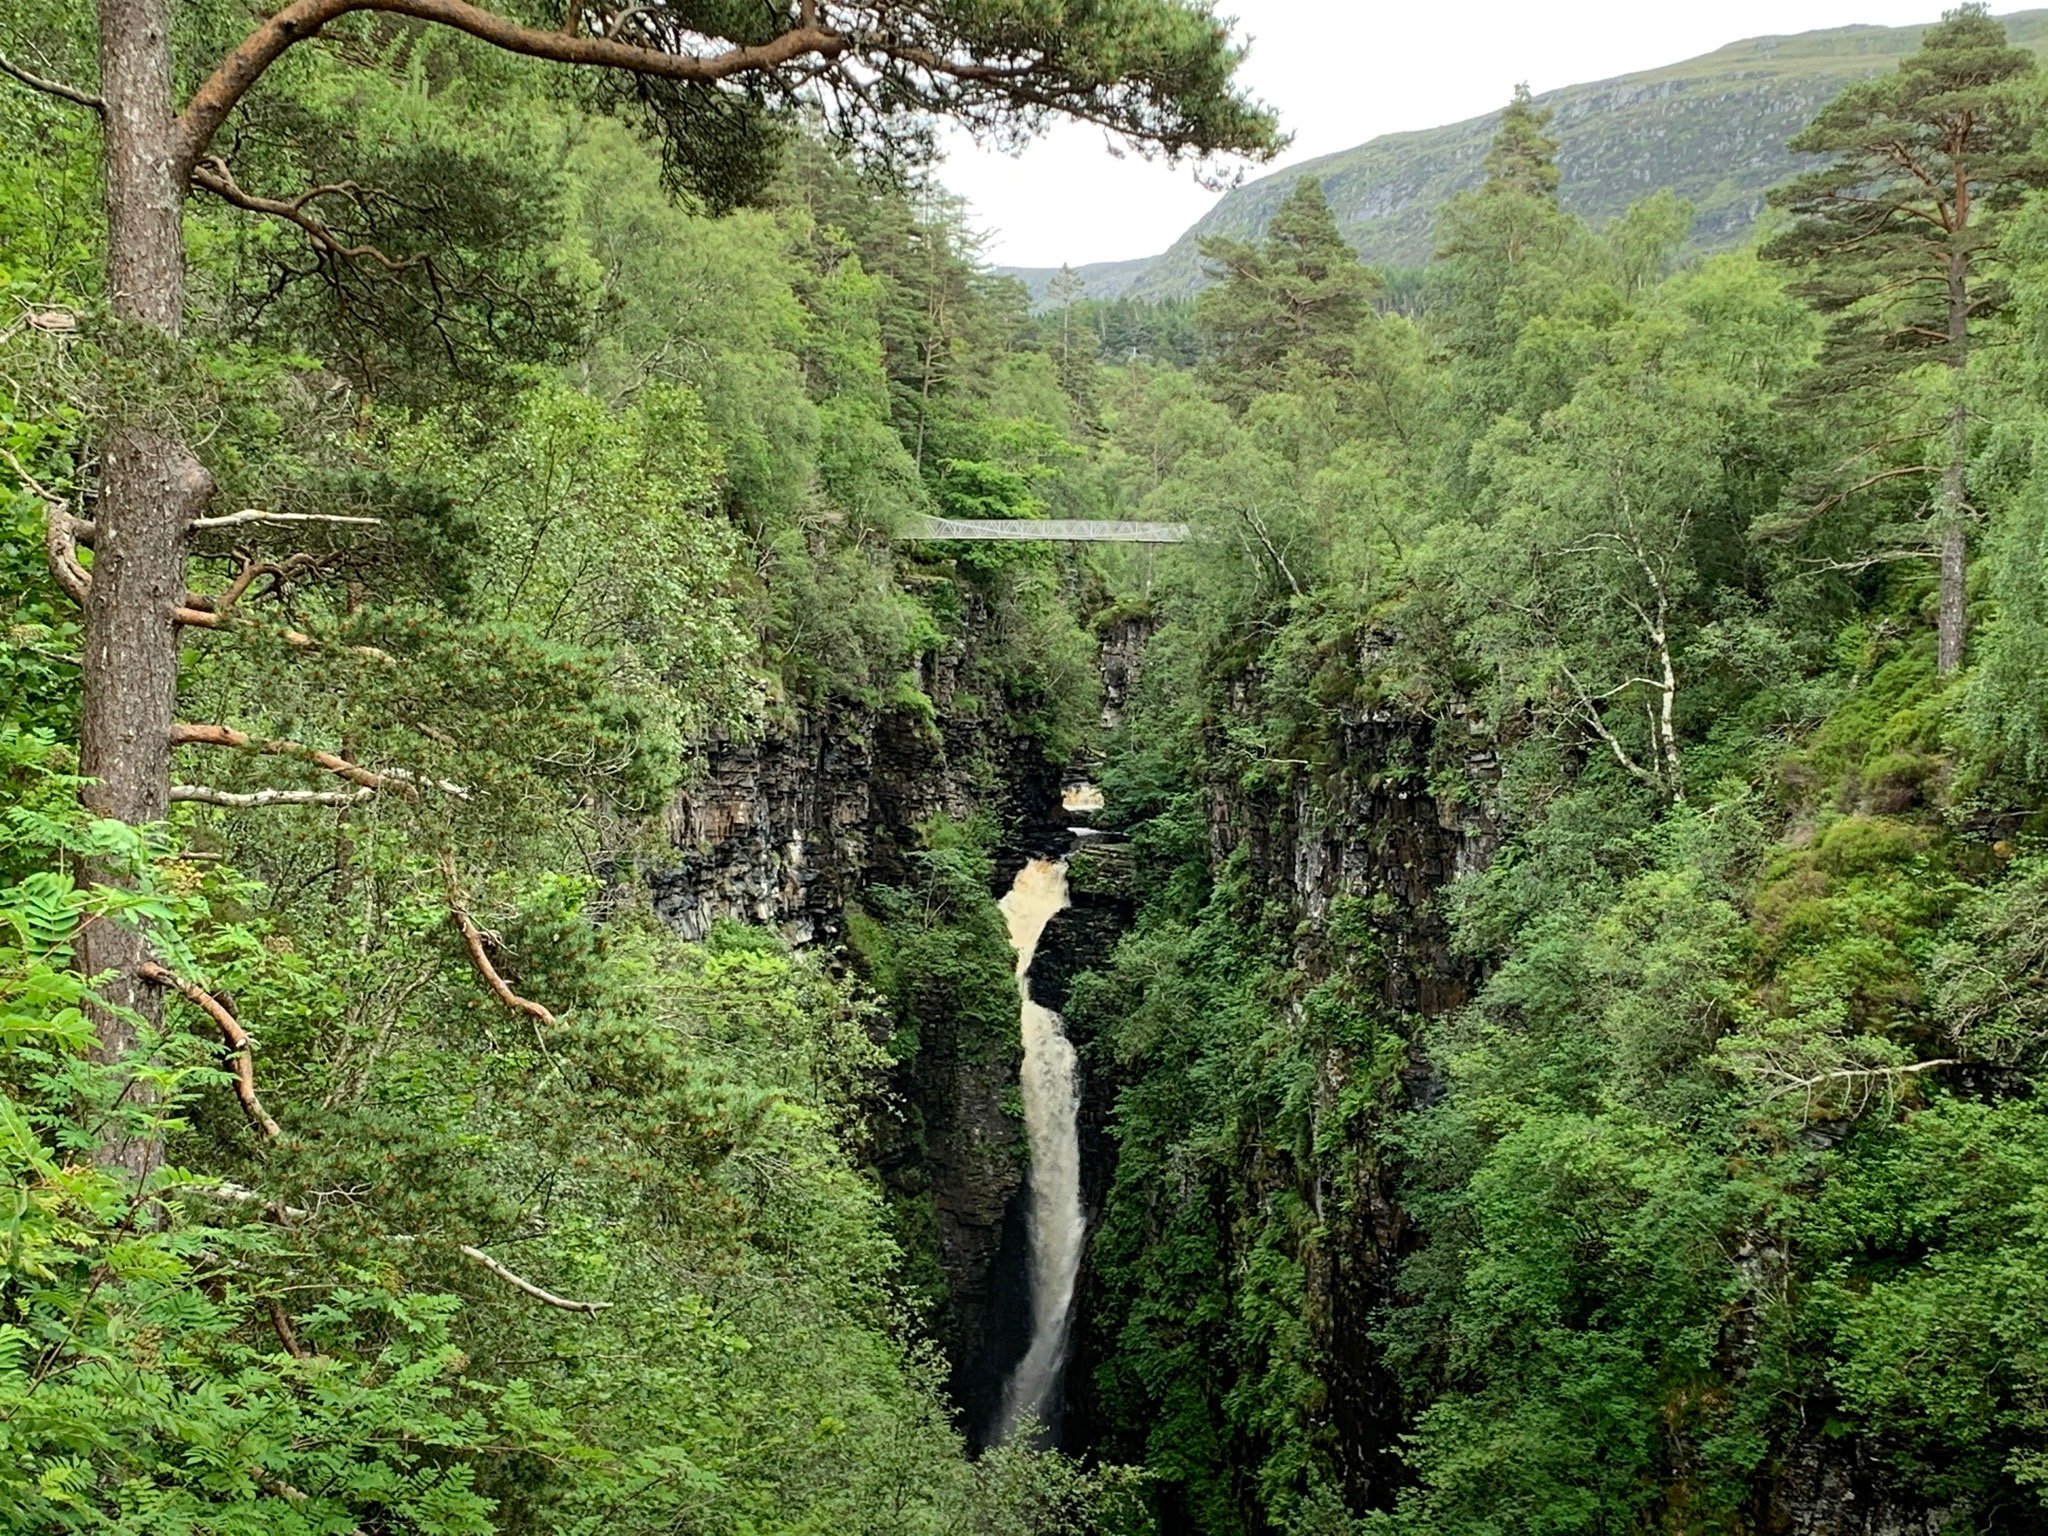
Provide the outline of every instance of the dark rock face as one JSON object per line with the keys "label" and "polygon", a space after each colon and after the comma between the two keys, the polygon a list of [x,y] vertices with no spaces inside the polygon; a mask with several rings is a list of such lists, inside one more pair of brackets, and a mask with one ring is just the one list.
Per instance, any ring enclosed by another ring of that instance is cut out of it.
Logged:
{"label": "dark rock face", "polygon": [[[868,885],[907,883],[919,824],[940,813],[962,820],[989,814],[999,825],[998,882],[1004,887],[1030,854],[1062,852],[1069,837],[1060,803],[1063,774],[1031,741],[1013,737],[1001,713],[955,708],[971,641],[935,661],[923,680],[937,717],[906,708],[823,707],[754,742],[711,742],[702,769],[668,809],[675,862],[648,873],[656,910],[686,937],[701,938],[724,919],[775,927],[794,943],[836,945],[845,937],[847,908]],[[948,1302],[935,1324],[951,1367],[951,1391],[970,1433],[983,1432],[996,1416],[1003,1382],[1028,1343],[1023,1186],[1027,1162],[1022,1125],[1011,1107],[1018,1076],[1019,1041],[961,1041],[943,1007],[933,1007],[916,1056],[893,1086],[900,1105],[878,1114],[871,1153],[894,1199],[928,1212],[922,1233],[945,1275]]]}
{"label": "dark rock face", "polygon": [[1102,724],[1112,730],[1119,725],[1137,682],[1142,650],[1156,628],[1155,622],[1147,617],[1128,617],[1112,623],[1104,634],[1101,655],[1103,701]]}
{"label": "dark rock face", "polygon": [[[1295,962],[1305,990],[1339,971],[1393,1022],[1455,1010],[1469,998],[1482,978],[1472,960],[1454,953],[1438,898],[1456,876],[1485,867],[1499,844],[1490,802],[1498,763],[1486,741],[1446,742],[1441,733],[1459,726],[1379,712],[1338,717],[1328,732],[1338,749],[1333,767],[1298,773],[1288,787],[1254,795],[1234,786],[1212,786],[1209,797],[1211,858],[1217,866],[1241,848],[1258,883],[1296,919]],[[1339,1470],[1355,1509],[1385,1507],[1406,1477],[1395,1452],[1406,1422],[1398,1386],[1370,1336],[1379,1313],[1392,1299],[1397,1265],[1414,1243],[1410,1222],[1396,1197],[1395,1171],[1375,1146],[1357,1147],[1350,1190],[1332,1188],[1335,1171],[1317,1168],[1306,1197],[1329,1226],[1326,1238],[1302,1253],[1312,1325],[1327,1369],[1328,1405]],[[1424,788],[1447,761],[1462,763],[1462,792],[1455,800],[1439,798]],[[1431,1066],[1412,1050],[1402,1089],[1413,1100],[1433,1092]],[[1331,1109],[1348,1064],[1333,1060],[1317,1073],[1319,1110]],[[1349,923],[1363,921],[1371,942],[1345,944],[1332,932],[1340,901]]]}
{"label": "dark rock face", "polygon": [[1013,740],[997,721],[949,720],[937,726],[907,710],[858,711],[842,709],[801,717],[792,729],[752,742],[713,742],[704,769],[670,806],[667,819],[678,862],[649,874],[656,910],[688,938],[701,938],[721,919],[774,926],[795,943],[834,943],[843,937],[845,908],[866,884],[902,881],[919,824],[940,813],[964,820],[987,811],[999,817],[1005,852],[1039,847],[1056,815],[1060,774],[1030,743]]}
{"label": "dark rock face", "polygon": [[936,1007],[926,1013],[919,1051],[899,1089],[908,1123],[879,1138],[875,1156],[885,1184],[895,1198],[929,1201],[934,1251],[946,1281],[946,1303],[931,1322],[948,1362],[948,1391],[968,1435],[977,1445],[995,1428],[1006,1378],[1028,1347],[1030,1327],[1024,1182],[1029,1162],[1022,1123],[1014,1109],[1021,1051],[1015,1032],[999,1041],[963,1040],[951,1015]]}
{"label": "dark rock face", "polygon": [[1781,1470],[1760,1528],[1788,1536],[1934,1536],[1952,1528],[1952,1511],[1927,1506],[1896,1486],[1897,1479],[1871,1446],[1856,1442],[1827,1442],[1811,1437],[1795,1446]]}

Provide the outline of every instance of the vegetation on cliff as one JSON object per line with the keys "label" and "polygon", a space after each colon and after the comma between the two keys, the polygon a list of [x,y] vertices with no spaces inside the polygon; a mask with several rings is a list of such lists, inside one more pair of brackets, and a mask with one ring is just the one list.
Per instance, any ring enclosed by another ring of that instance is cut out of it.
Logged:
{"label": "vegetation on cliff", "polygon": [[[1230,91],[1231,43],[1202,10],[1163,0],[875,7],[844,34],[836,4],[479,10],[459,0],[304,0],[250,38],[234,9],[111,1],[99,74],[83,8],[26,0],[8,15],[0,177],[0,784],[0,1526],[106,1532],[1060,1532],[1432,1536],[1807,1528],[1846,1499],[1897,1526],[2019,1532],[2043,1523],[2044,1241],[2048,731],[2048,174],[2032,59],[1968,6],[1808,131],[1840,163],[1792,185],[1765,250],[1688,256],[1695,211],[1667,191],[1593,224],[1560,203],[1555,124],[1518,96],[1477,185],[1434,208],[1427,270],[1392,282],[1358,263],[1318,182],[1289,187],[1271,230],[1206,246],[1216,281],[1197,302],[1091,304],[1072,283],[1047,314],[980,268],[957,209],[914,174],[929,109],[1002,132],[1073,111],[1170,151],[1271,146],[1271,121]],[[674,797],[706,747],[846,711],[931,742],[977,724],[1054,765],[1097,741],[1093,623],[1154,629],[1104,775],[1140,912],[1109,965],[1070,988],[1117,1154],[1091,1248],[1069,1458],[1006,1448],[969,1460],[945,1395],[947,1312],[928,1166],[976,1135],[931,1113],[966,1062],[1007,1073],[1015,1008],[987,823],[927,818],[923,844],[848,914],[843,956],[735,925],[684,944],[647,907]],[[1193,528],[1171,553],[896,545],[905,518],[1156,515]],[[185,104],[172,156],[148,158],[164,92]]]}
{"label": "vegetation on cliff", "polygon": [[[1117,1171],[1095,1246],[1087,1410],[1101,1450],[1153,1469],[1169,1529],[1451,1534],[1840,1528],[1839,1515],[1962,1531],[2040,1528],[2040,1092],[2041,199],[2031,61],[1965,8],[1891,76],[1827,109],[1806,142],[1843,158],[1786,192],[1796,222],[1769,249],[1681,262],[1686,210],[1661,196],[1596,229],[1557,206],[1540,113],[1511,108],[1487,183],[1443,207],[1418,318],[1322,299],[1371,284],[1332,274],[1338,228],[1308,181],[1260,247],[1218,241],[1200,315],[1210,375],[1134,365],[1103,379],[1105,462],[1125,507],[1193,523],[1195,536],[1152,594],[1158,633],[1104,782],[1140,858],[1146,906],[1111,969],[1083,983],[1071,1012],[1116,1082]],[[1971,217],[1915,212],[1918,190],[1962,178]]]}
{"label": "vegetation on cliff", "polygon": [[641,874],[664,857],[662,813],[703,747],[841,706],[939,728],[926,681],[947,657],[947,720],[1000,719],[1017,751],[1064,757],[1095,714],[1090,646],[1043,551],[898,553],[903,519],[963,505],[1038,516],[1073,477],[1075,416],[1045,352],[1013,347],[1022,296],[979,270],[957,214],[913,175],[934,112],[1007,133],[1076,111],[1169,154],[1268,146],[1270,120],[1232,91],[1228,33],[1181,3],[818,7],[299,3],[265,22],[233,6],[56,2],[7,8],[0,116],[0,611],[0,1030],[0,1527],[28,1532],[1063,1531],[1121,1498],[1116,1478],[1022,1451],[965,1459],[870,1154],[900,1039],[870,985],[752,930],[686,946],[652,919]]}

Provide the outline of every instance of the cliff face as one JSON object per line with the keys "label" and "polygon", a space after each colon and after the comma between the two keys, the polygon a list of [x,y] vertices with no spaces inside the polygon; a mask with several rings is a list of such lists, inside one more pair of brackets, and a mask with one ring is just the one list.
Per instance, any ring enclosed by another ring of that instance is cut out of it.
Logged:
{"label": "cliff face", "polygon": [[[985,814],[997,823],[997,882],[1004,885],[1029,855],[1065,847],[1061,770],[1030,740],[1015,736],[1000,709],[973,704],[960,680],[971,671],[972,628],[956,647],[933,662],[922,681],[933,710],[828,706],[803,713],[789,726],[755,741],[711,742],[702,769],[667,810],[674,859],[648,874],[657,911],[687,937],[700,938],[725,919],[776,927],[793,943],[837,945],[847,937],[847,909],[870,886],[914,884],[918,826],[939,813],[963,822]],[[951,1393],[971,1434],[980,1434],[995,1415],[1004,1378],[1026,1346],[1029,1324],[1022,1189],[1028,1160],[1013,1107],[1020,1049],[1013,1019],[1000,1039],[961,1026],[944,997],[904,999],[920,1019],[914,1056],[901,1067],[877,1116],[870,1152],[898,1210],[914,1262],[937,1262],[946,1297],[933,1322],[951,1366]]]}
{"label": "cliff face", "polygon": [[950,715],[960,668],[957,657],[930,683],[937,721],[907,708],[863,709],[840,705],[801,715],[793,726],[753,742],[713,742],[701,773],[670,805],[666,821],[677,862],[649,874],[656,910],[687,937],[700,938],[722,919],[775,926],[794,943],[837,943],[844,935],[846,905],[868,884],[902,882],[919,824],[940,813],[963,821],[985,812],[997,818],[1006,852],[1039,846],[1056,814],[1061,774],[1031,742],[1014,737],[1001,717]]}
{"label": "cliff face", "polygon": [[[1212,786],[1209,793],[1210,858],[1219,867],[1240,849],[1268,899],[1283,905],[1295,923],[1294,961],[1302,994],[1339,973],[1367,1005],[1394,1024],[1448,1012],[1466,1002],[1482,978],[1474,962],[1453,952],[1438,898],[1457,876],[1484,866],[1499,845],[1490,802],[1498,761],[1485,742],[1457,727],[1379,712],[1340,716],[1331,722],[1336,767],[1323,773],[1302,772],[1288,788],[1253,795],[1235,786]],[[1331,1452],[1353,1508],[1382,1507],[1405,1478],[1395,1453],[1405,1421],[1399,1390],[1370,1334],[1391,1299],[1398,1264],[1414,1240],[1386,1151],[1368,1136],[1295,1176],[1311,1180],[1302,1193],[1326,1230],[1301,1253],[1312,1335],[1325,1366]],[[1343,1086],[1360,1066],[1333,1054],[1316,1069],[1317,1115],[1333,1115]],[[1400,1087],[1410,1102],[1434,1092],[1430,1065],[1411,1044]],[[1455,801],[1428,793],[1429,766],[1462,761],[1462,791]],[[1445,730],[1460,731],[1459,741],[1442,741]]]}

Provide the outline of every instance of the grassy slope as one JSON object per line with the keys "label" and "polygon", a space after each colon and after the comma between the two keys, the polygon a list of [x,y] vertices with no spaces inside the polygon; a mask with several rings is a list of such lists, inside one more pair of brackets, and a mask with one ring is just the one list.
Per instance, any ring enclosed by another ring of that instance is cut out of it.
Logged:
{"label": "grassy slope", "polygon": [[[1564,204],[1599,223],[1658,187],[1671,187],[1695,205],[1695,243],[1707,250],[1741,242],[1762,208],[1765,190],[1787,177],[1794,159],[1783,146],[1844,84],[1891,68],[1916,46],[1922,27],[1857,26],[1738,42],[1696,59],[1603,82],[1566,87],[1537,98],[1556,110]],[[1232,191],[1160,257],[1082,267],[1090,295],[1157,298],[1190,293],[1200,284],[1199,240],[1213,235],[1242,236],[1259,231],[1301,175],[1318,176],[1347,236],[1370,263],[1410,266],[1428,258],[1433,214],[1449,196],[1477,182],[1497,118],[1493,114],[1442,127],[1387,136],[1271,174]],[[2003,18],[2014,42],[2048,54],[2048,11],[2035,9]],[[1051,270],[1017,269],[1036,297],[1042,298]]]}

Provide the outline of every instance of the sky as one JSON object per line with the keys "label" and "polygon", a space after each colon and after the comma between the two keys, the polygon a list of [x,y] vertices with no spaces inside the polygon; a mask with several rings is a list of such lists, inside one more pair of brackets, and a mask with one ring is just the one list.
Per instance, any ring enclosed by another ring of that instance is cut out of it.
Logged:
{"label": "sky", "polygon": [[[1499,108],[1520,80],[1539,92],[1678,62],[1744,38],[1855,24],[1900,25],[1936,21],[1947,0],[1491,0],[1215,0],[1219,13],[1239,18],[1238,35],[1252,40],[1242,77],[1253,94],[1275,107],[1294,141],[1277,163],[1250,171],[1254,176],[1394,132],[1461,121]],[[985,258],[997,265],[1053,267],[1152,255],[1163,250],[1216,201],[1186,165],[1176,168],[1114,153],[1099,129],[1063,124],[1015,157],[979,147],[957,131],[947,139],[942,181],[971,204],[974,223],[988,236]]]}

